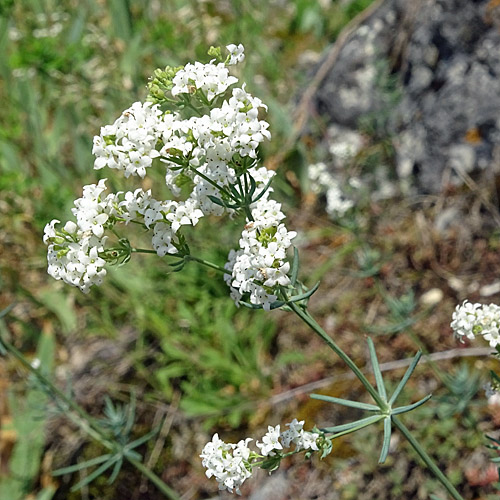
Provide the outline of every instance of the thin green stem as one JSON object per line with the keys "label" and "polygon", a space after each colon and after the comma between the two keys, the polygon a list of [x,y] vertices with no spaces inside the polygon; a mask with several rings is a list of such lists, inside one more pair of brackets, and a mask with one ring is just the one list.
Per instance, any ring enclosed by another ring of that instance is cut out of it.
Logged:
{"label": "thin green stem", "polygon": [[399,419],[397,416],[392,416],[392,421],[396,427],[397,427],[407,440],[427,466],[439,480],[450,494],[453,499],[458,500],[464,500],[463,498],[442,472],[406,427]]}
{"label": "thin green stem", "polygon": [[203,259],[196,257],[192,255],[189,255],[185,256],[186,261],[194,261],[199,263],[205,266],[216,270],[221,272],[225,274],[230,274],[232,273],[228,270],[218,265]]}
{"label": "thin green stem", "polygon": [[131,249],[132,253],[140,253],[155,254],[156,256],[157,252],[155,250],[138,248],[133,248]]}
{"label": "thin green stem", "polygon": [[318,334],[337,355],[344,361],[370,394],[381,410],[385,412],[389,409],[387,404],[381,397],[376,390],[354,362],[336,343],[321,327],[310,314],[308,311],[304,311],[301,307],[291,301],[288,305],[314,332]]}

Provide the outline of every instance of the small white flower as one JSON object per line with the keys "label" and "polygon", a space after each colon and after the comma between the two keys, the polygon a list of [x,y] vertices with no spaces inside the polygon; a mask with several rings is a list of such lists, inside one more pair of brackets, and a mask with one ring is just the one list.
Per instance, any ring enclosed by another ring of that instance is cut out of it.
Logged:
{"label": "small white flower", "polygon": [[226,46],[226,48],[230,55],[230,61],[226,64],[230,65],[234,65],[243,61],[245,57],[244,52],[244,47],[241,43],[236,46],[235,44],[230,44]]}
{"label": "small white flower", "polygon": [[275,426],[277,427],[268,426],[268,431],[262,438],[262,442],[257,442],[256,445],[260,449],[263,456],[274,456],[274,450],[282,450],[283,448],[282,444],[279,442],[280,434],[280,425]]}
{"label": "small white flower", "polygon": [[478,335],[482,335],[489,343],[493,349],[500,344],[500,306],[493,304],[485,305],[477,303],[473,304],[465,300],[461,305],[457,305],[452,317],[452,321],[450,325],[454,332],[455,336],[462,340],[464,336],[472,340]]}

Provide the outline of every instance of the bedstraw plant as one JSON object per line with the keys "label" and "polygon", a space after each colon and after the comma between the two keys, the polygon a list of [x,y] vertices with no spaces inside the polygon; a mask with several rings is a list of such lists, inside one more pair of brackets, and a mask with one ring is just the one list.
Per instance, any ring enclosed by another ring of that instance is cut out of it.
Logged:
{"label": "bedstraw plant", "polygon": [[[397,406],[398,398],[422,355],[418,352],[392,394],[388,394],[377,359],[374,343],[368,338],[368,347],[375,380],[375,386],[352,359],[318,324],[308,309],[308,300],[318,289],[319,283],[308,289],[299,279],[299,252],[292,244],[297,233],[286,227],[281,204],[273,199],[271,183],[275,173],[260,164],[259,145],[270,138],[269,125],[261,116],[267,107],[260,99],[250,94],[230,71],[245,58],[243,45],[230,44],[225,56],[220,48],[211,47],[208,53],[212,60],[207,64],[199,62],[156,70],[149,83],[149,94],[146,102],[135,102],[112,124],[104,126],[93,142],[94,168],[118,170],[135,185],[129,192],[109,192],[105,178],[83,188],[83,196],[74,202],[73,220],[62,223],[55,219],[45,227],[44,241],[48,248],[48,274],[87,293],[103,283],[109,266],[126,264],[138,253],[153,254],[166,259],[176,272],[193,263],[219,271],[236,306],[267,310],[281,309],[297,316],[342,359],[361,383],[371,399],[370,403],[312,394],[313,398],[361,410],[365,413],[360,420],[341,425],[304,430],[304,421],[293,420],[284,427],[275,425],[250,448],[251,437],[234,444],[224,442],[216,433],[200,454],[208,477],[215,477],[220,488],[239,493],[241,486],[257,467],[272,471],[279,467],[281,460],[288,455],[302,453],[307,457],[317,454],[322,459],[331,452],[333,439],[379,423],[383,426],[379,463],[387,459],[392,430],[397,429],[454,499],[462,497],[399,418],[425,403],[432,395],[407,406]],[[61,470],[60,474],[72,472],[83,467],[94,467],[86,482],[109,470],[114,481],[125,459],[146,475],[170,498],[176,498],[175,493],[143,465],[135,449],[153,434],[134,441],[127,440],[133,420],[133,412],[118,409],[108,403],[106,421],[95,422],[45,377],[43,383],[56,399],[61,398],[77,422],[109,450],[105,455],[74,467]],[[215,227],[223,215],[239,222],[241,229],[238,246],[230,251],[225,265],[208,261],[201,255],[192,252],[187,229],[205,219]],[[165,185],[143,190],[142,183],[150,170],[165,170]],[[143,231],[138,244],[132,236],[131,225]],[[4,349],[22,359],[21,355],[4,340]],[[41,376],[35,368],[27,367],[34,373]]]}

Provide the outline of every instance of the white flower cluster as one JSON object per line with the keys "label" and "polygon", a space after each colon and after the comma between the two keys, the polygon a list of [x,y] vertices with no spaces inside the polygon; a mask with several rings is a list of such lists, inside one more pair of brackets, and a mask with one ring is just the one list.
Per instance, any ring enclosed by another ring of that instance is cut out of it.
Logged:
{"label": "white flower cluster", "polygon": [[240,240],[240,249],[232,252],[226,267],[232,274],[226,277],[236,302],[248,295],[251,303],[261,305],[267,310],[277,298],[276,287],[290,284],[286,254],[296,233],[287,230],[282,221],[285,217],[280,204],[267,198],[272,189],[266,189],[275,172],[256,167],[257,149],[263,141],[270,138],[267,122],[259,119],[259,110],[268,108],[260,100],[247,92],[244,85],[233,88],[229,98],[224,99],[226,93],[238,80],[229,74],[228,67],[245,59],[243,45],[227,45],[229,55],[224,63],[188,64],[182,68],[171,68],[155,73],[162,88],[170,89],[169,106],[175,110],[163,111],[160,104],[135,102],[113,124],[104,126],[93,141],[94,169],[106,167],[122,171],[127,178],[137,176],[144,178],[155,160],[166,167],[165,184],[174,196],[187,195],[183,200],[156,200],[149,191],[139,189],[124,193],[110,194],[103,199],[104,181],[94,186],[85,186],[83,198],[76,201],[73,213],[77,220],[74,230],[56,231],[53,223],[47,227],[45,241],[49,246],[49,274],[87,291],[92,284],[99,284],[106,273],[104,267],[106,259],[112,262],[112,255],[105,248],[105,229],[113,229],[116,223],[136,222],[152,232],[152,246],[159,256],[179,253],[179,233],[183,225],[196,225],[200,218],[207,215],[235,214],[234,208],[226,207],[241,194],[240,204],[252,190],[252,198],[257,200],[244,208],[250,214]]}
{"label": "white flower cluster", "polygon": [[466,337],[473,340],[477,335],[483,336],[489,343],[493,349],[500,344],[500,306],[492,303],[488,305],[477,303],[473,304],[465,300],[462,305],[457,305],[452,317],[451,327],[458,338]]}
{"label": "white flower cluster", "polygon": [[198,90],[202,91],[210,102],[217,95],[224,93],[229,86],[237,82],[237,78],[230,76],[227,67],[223,62],[216,65],[211,62],[207,64],[203,64],[198,61],[193,64],[187,63],[183,69],[179,70],[173,79],[173,87],[171,91],[174,97],[182,93],[191,94]]}
{"label": "white flower cluster", "polygon": [[295,451],[311,450],[315,451],[319,450],[317,443],[320,434],[303,430],[304,421],[297,421],[297,419],[293,419],[292,422],[286,424],[287,430],[280,432],[280,424],[275,427],[268,426],[268,432],[262,437],[262,443],[257,442],[255,446],[259,447],[263,456],[274,456],[277,451],[282,450],[286,448],[290,448],[292,444],[295,445]]}
{"label": "white flower cluster", "polygon": [[308,168],[308,173],[312,190],[317,194],[324,193],[326,196],[326,212],[332,217],[342,217],[348,210],[354,206],[354,202],[346,197],[342,191],[339,183],[328,170],[326,165],[321,162],[319,163],[310,165]]}
{"label": "white flower cluster", "polygon": [[202,460],[202,465],[207,469],[206,474],[209,478],[213,476],[219,484],[219,489],[224,490],[241,494],[240,488],[245,480],[251,477],[253,468],[256,464],[252,461],[257,460],[261,464],[264,457],[276,457],[286,448],[290,448],[293,443],[296,452],[307,450],[319,451],[317,441],[321,434],[302,430],[304,422],[295,419],[290,423],[286,424],[289,428],[281,434],[279,424],[275,427],[269,426],[268,431],[262,438],[262,442],[257,442],[256,446],[260,449],[260,453],[252,452],[248,445],[253,439],[249,438],[240,441],[236,444],[226,443],[219,438],[218,434],[214,435],[211,441],[206,444],[200,456]]}
{"label": "white flower cluster", "polygon": [[167,201],[161,202],[152,198],[150,189],[146,192],[141,189],[131,192],[104,195],[106,178],[95,185],[88,185],[83,187],[83,197],[75,200],[72,212],[77,222],[68,221],[61,230],[56,230],[56,224],[61,221],[55,220],[45,226],[44,241],[48,246],[48,274],[57,279],[79,288],[86,294],[92,285],[100,285],[106,273],[105,267],[106,261],[102,256],[108,237],[103,235],[107,227],[112,228],[117,221],[126,223],[133,221],[142,224],[147,228],[153,230],[152,245],[160,257],[170,253],[177,253],[175,235],[182,225],[195,225],[203,214],[189,198],[186,202]]}
{"label": "white flower cluster", "polygon": [[116,196],[111,194],[102,200],[101,195],[106,188],[104,179],[97,184],[85,186],[83,190],[83,197],[75,201],[75,206],[72,210],[77,222],[68,221],[60,232],[54,227],[60,220],[54,220],[45,226],[44,235],[44,241],[48,246],[48,274],[58,280],[62,280],[71,285],[79,287],[86,294],[93,284],[101,284],[106,272],[104,268],[105,260],[98,255],[103,252],[107,237],[103,235],[105,225],[110,217],[116,213]]}
{"label": "white flower cluster", "polygon": [[240,238],[240,250],[231,250],[228,261],[225,267],[231,274],[226,275],[225,279],[231,289],[231,295],[237,304],[248,293],[252,304],[261,305],[265,310],[269,310],[272,303],[276,301],[278,297],[274,292],[276,285],[286,286],[290,284],[288,273],[290,269],[290,265],[286,260],[287,249],[291,246],[291,240],[296,236],[296,232],[287,230],[285,225],[280,222],[286,217],[281,210],[281,204],[263,197],[252,207],[251,212],[253,220],[247,222]]}
{"label": "white flower cluster", "polygon": [[154,158],[161,154],[155,148],[164,128],[168,129],[168,120],[163,120],[161,111],[158,106],[147,102],[145,103],[136,102],[121,115],[113,124],[102,127],[100,135],[94,137],[92,153],[96,156],[94,168],[99,169],[107,167],[124,171],[125,177],[132,175],[138,175],[143,178],[146,173],[146,168],[150,167]]}
{"label": "white flower cluster", "polygon": [[223,490],[226,489],[232,493],[234,489],[237,494],[241,494],[240,488],[244,481],[252,476],[252,467],[249,461],[251,450],[247,447],[251,439],[241,440],[238,444],[226,443],[219,439],[218,434],[214,434],[212,441],[206,444],[200,456],[202,459],[202,465],[207,469],[206,474],[208,478],[214,476],[219,484],[219,489]]}

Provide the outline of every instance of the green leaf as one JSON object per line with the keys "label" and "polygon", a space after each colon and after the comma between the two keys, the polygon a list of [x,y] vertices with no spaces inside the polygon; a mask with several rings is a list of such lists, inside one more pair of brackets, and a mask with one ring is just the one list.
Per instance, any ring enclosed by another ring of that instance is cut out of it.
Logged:
{"label": "green leaf", "polygon": [[59,476],[73,473],[81,470],[87,468],[103,463],[110,459],[114,455],[106,454],[101,456],[82,462],[73,465],[58,469],[52,472],[52,476]]}
{"label": "green leaf", "polygon": [[112,484],[116,479],[120,471],[123,464],[123,458],[120,458],[115,464],[112,473],[107,482],[108,484]]}
{"label": "green leaf", "polygon": [[422,351],[418,351],[408,368],[389,401],[389,405],[392,405],[396,400],[399,395],[409,379],[416,367],[422,355]]}
{"label": "green leaf", "polygon": [[331,427],[323,428],[321,430],[328,433],[336,433],[346,431],[362,425],[369,425],[372,423],[377,423],[380,419],[380,415],[374,415],[349,423]]}
{"label": "green leaf", "polygon": [[391,411],[393,412],[390,412],[394,415],[398,415],[399,414],[408,412],[413,410],[427,402],[432,396],[432,394],[429,394],[429,395],[417,402],[413,404],[402,407],[397,408]]}
{"label": "green leaf", "polygon": [[379,459],[379,463],[382,464],[385,462],[389,451],[390,440],[391,436],[391,419],[389,416],[384,419],[384,436],[382,448],[381,453]]}
{"label": "green leaf", "polygon": [[370,404],[353,401],[343,399],[324,395],[314,394],[310,394],[310,398],[321,400],[332,403],[338,404],[349,407],[352,407],[364,410],[373,411],[379,411],[379,408],[377,406]]}
{"label": "green leaf", "polygon": [[95,470],[88,476],[83,479],[71,488],[71,491],[74,492],[78,490],[87,485],[95,479],[102,475],[107,469],[114,465],[117,461],[121,459],[121,455],[113,455],[110,459]]}
{"label": "green leaf", "polygon": [[373,341],[369,336],[367,340],[369,349],[370,357],[375,377],[379,394],[384,401],[387,401],[387,396],[386,391],[376,353]]}
{"label": "green leaf", "polygon": [[313,295],[317,290],[319,288],[320,282],[317,282],[311,289],[304,293],[299,295],[293,296],[287,301],[288,303],[301,301],[306,299]]}

